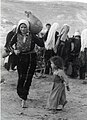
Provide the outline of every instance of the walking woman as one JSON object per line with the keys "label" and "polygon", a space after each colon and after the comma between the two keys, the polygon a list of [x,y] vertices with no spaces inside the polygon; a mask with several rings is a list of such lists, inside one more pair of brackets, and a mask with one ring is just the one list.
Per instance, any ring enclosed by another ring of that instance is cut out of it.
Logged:
{"label": "walking woman", "polygon": [[[44,43],[43,40],[38,38],[35,34],[31,33],[30,29],[29,28],[29,22],[27,20],[21,19],[23,20],[20,20],[17,27],[17,31],[14,37],[11,41],[9,45],[9,49],[10,51],[15,53],[17,56],[17,65],[18,77],[17,92],[20,98],[22,98],[22,107],[26,107],[26,103],[27,97],[29,93],[30,85],[31,87],[32,78],[34,74],[36,66],[36,57],[37,59],[36,53],[34,49],[35,48],[35,44],[36,44],[41,47],[44,47]],[[16,42],[16,49],[13,49],[12,47]]]}
{"label": "walking woman", "polygon": [[58,40],[57,40],[56,44],[56,48],[57,50],[56,51],[58,56],[62,57],[62,58],[64,61],[67,55],[67,51],[69,50],[66,50],[70,48],[66,48],[66,40],[67,42],[69,38],[68,35],[70,29],[69,25],[65,24],[64,24],[59,34]]}

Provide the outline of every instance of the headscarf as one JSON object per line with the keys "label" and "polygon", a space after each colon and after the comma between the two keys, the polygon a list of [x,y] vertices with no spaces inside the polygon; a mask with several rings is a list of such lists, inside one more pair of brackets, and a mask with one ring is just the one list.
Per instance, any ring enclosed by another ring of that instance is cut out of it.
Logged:
{"label": "headscarf", "polygon": [[61,39],[59,40],[64,41],[68,38],[67,37],[68,33],[70,28],[69,25],[65,24],[64,23],[63,27],[60,32]]}
{"label": "headscarf", "polygon": [[87,29],[84,29],[81,34],[81,51],[84,51],[84,48],[87,48]]}
{"label": "headscarf", "polygon": [[18,22],[17,31],[18,34],[20,28],[19,28],[21,24],[25,24],[27,27],[28,32],[23,36],[23,42],[25,43],[27,36],[25,36],[29,34],[29,24],[28,20],[22,19]]}
{"label": "headscarf", "polygon": [[74,34],[74,36],[81,36],[80,32],[78,31],[77,30]]}
{"label": "headscarf", "polygon": [[59,24],[58,23],[54,23],[51,27],[48,34],[47,39],[45,43],[45,48],[48,49],[46,50],[51,49],[55,47],[55,34],[59,27]]}
{"label": "headscarf", "polygon": [[17,33],[19,29],[19,27],[22,23],[26,24],[28,30],[29,32],[29,24],[28,20],[22,19],[18,22],[17,29]]}

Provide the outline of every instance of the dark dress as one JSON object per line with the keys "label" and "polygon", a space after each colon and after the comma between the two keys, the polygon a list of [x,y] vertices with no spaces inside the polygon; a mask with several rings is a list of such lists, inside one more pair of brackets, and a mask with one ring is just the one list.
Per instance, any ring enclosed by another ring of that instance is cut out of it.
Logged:
{"label": "dark dress", "polygon": [[27,95],[28,95],[32,80],[32,78],[34,74],[36,67],[36,62],[37,56],[35,50],[34,52],[35,44],[36,44],[41,47],[44,47],[44,43],[42,39],[39,39],[36,35],[29,33],[30,34],[25,37],[27,38],[25,43],[23,43],[23,36],[20,34],[16,34],[12,40],[9,45],[9,50],[12,51],[13,51],[13,50],[12,46],[16,43],[17,44],[16,49],[20,51],[20,52],[17,56],[17,65],[18,77],[17,92],[20,98],[24,99],[25,100],[27,99]]}
{"label": "dark dress", "polygon": [[74,49],[71,51],[70,52],[69,60],[72,64],[72,72],[71,77],[73,78],[77,78],[78,76],[78,72],[80,65],[79,66],[79,61],[78,57],[80,52],[81,46],[81,38],[79,36],[79,39],[75,39],[74,37],[72,38],[71,39],[71,43],[75,44],[74,45]]}
{"label": "dark dress", "polygon": [[80,79],[85,79],[86,66],[85,62],[86,64],[85,59],[85,52],[81,51],[79,58],[80,66],[79,73]]}
{"label": "dark dress", "polygon": [[64,105],[66,101],[66,97],[65,88],[64,80],[65,81],[62,75],[62,77],[58,76],[60,75],[55,75],[54,77],[54,81],[52,89],[47,102],[47,107],[50,109],[58,109],[59,104],[60,105]]}

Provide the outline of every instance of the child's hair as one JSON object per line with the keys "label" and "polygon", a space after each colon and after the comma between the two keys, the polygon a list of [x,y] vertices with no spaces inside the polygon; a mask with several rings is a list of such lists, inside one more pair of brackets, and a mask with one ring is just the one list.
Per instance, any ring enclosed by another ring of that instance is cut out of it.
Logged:
{"label": "child's hair", "polygon": [[63,62],[62,58],[58,56],[55,56],[50,58],[50,63],[52,61],[54,63],[55,67],[55,69],[59,69],[57,68],[62,69],[63,69],[64,66],[62,65],[64,65]]}
{"label": "child's hair", "polygon": [[46,26],[51,26],[51,24],[49,23],[47,23]]}

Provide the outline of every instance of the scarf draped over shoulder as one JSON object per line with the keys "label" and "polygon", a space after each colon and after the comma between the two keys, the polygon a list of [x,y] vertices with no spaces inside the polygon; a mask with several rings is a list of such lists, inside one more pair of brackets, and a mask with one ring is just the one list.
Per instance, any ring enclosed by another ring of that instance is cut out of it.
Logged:
{"label": "scarf draped over shoulder", "polygon": [[87,29],[84,29],[81,34],[81,51],[84,51],[84,48],[87,48]]}
{"label": "scarf draped over shoulder", "polygon": [[48,51],[48,49],[53,49],[55,46],[55,34],[59,27],[59,24],[58,23],[54,23],[51,27],[48,34],[47,39],[45,43],[45,47]]}
{"label": "scarf draped over shoulder", "polygon": [[61,36],[60,40],[65,42],[65,41],[67,38],[70,27],[66,24],[64,24],[60,32],[60,36]]}

